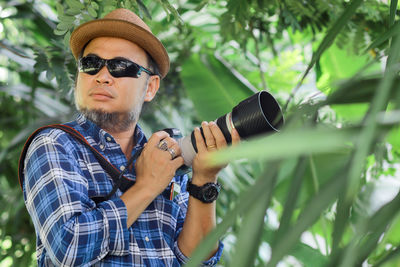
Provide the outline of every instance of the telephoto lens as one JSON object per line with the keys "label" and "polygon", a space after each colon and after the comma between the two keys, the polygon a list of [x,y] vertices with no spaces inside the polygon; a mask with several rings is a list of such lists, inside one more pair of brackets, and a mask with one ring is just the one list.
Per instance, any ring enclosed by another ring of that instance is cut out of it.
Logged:
{"label": "telephoto lens", "polygon": [[[278,132],[284,123],[283,115],[280,106],[274,97],[269,93],[265,91],[261,91],[244,100],[234,107],[231,112],[224,115],[215,120],[221,130],[228,144],[232,143],[231,132],[234,127],[237,130],[241,139],[246,139],[258,135],[270,132]],[[186,166],[191,166],[196,153],[197,153],[197,148],[193,130],[193,132],[189,135],[177,140],[182,152],[182,156]]]}

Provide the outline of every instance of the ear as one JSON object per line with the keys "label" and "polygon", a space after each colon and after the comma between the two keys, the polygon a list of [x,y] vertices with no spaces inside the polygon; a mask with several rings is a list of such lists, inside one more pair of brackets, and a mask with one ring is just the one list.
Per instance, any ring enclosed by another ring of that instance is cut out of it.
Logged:
{"label": "ear", "polygon": [[149,79],[145,97],[144,100],[146,102],[150,102],[155,96],[158,91],[160,84],[160,77],[157,75],[151,75]]}

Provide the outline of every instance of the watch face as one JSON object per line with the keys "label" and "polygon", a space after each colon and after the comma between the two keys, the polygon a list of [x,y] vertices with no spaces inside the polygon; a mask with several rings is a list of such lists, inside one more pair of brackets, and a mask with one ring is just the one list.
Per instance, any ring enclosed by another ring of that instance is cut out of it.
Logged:
{"label": "watch face", "polygon": [[219,192],[219,188],[217,188],[214,184],[213,186],[212,184],[203,189],[203,197],[205,201],[210,202],[211,202],[217,199]]}
{"label": "watch face", "polygon": [[216,183],[207,183],[202,186],[198,186],[191,183],[191,180],[189,180],[187,186],[187,190],[191,196],[203,202],[204,203],[211,203],[217,199],[221,188],[220,184]]}

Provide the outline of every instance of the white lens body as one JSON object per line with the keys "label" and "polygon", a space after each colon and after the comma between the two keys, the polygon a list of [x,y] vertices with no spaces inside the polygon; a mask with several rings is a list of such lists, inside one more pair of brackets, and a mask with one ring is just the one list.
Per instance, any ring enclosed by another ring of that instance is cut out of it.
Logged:
{"label": "white lens body", "polygon": [[187,136],[186,136],[177,140],[179,147],[180,145],[181,151],[181,156],[182,156],[184,160],[184,164],[189,167],[191,166],[194,158],[196,154],[196,152],[192,144],[190,135],[189,135]]}
{"label": "white lens body", "polygon": [[[196,152],[192,143],[191,136],[192,135],[189,135],[182,138],[178,139],[177,140],[179,147],[180,145],[181,151],[181,156],[182,156],[184,160],[184,164],[189,167],[192,165],[193,161],[194,158],[197,152]],[[227,114],[226,115],[226,122],[226,126],[229,132],[230,133],[231,133],[233,128],[235,128],[235,127],[232,120],[232,114],[231,112]],[[217,121],[216,119],[215,122]]]}

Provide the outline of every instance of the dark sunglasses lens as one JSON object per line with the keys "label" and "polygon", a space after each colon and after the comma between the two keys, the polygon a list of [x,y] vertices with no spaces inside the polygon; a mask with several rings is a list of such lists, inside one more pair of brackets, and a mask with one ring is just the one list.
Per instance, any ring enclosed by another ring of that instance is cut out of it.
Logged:
{"label": "dark sunglasses lens", "polygon": [[94,56],[90,56],[86,57],[83,57],[80,61],[80,71],[88,74],[93,75],[99,72],[100,70],[104,65],[104,60],[98,57]]}
{"label": "dark sunglasses lens", "polygon": [[122,59],[113,59],[108,61],[107,66],[108,64],[108,69],[112,76],[117,77],[130,77],[137,78],[137,72],[138,74],[140,67],[139,69],[138,65],[128,60]]}

